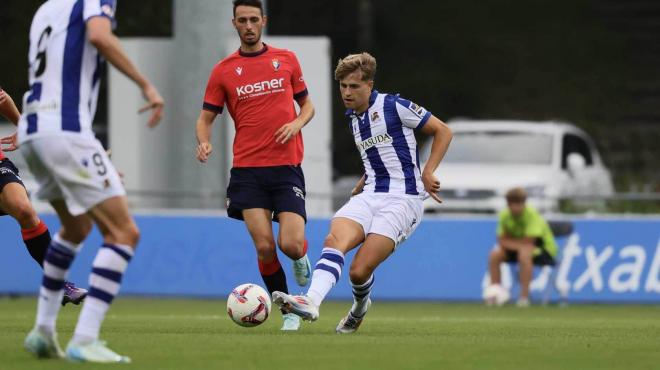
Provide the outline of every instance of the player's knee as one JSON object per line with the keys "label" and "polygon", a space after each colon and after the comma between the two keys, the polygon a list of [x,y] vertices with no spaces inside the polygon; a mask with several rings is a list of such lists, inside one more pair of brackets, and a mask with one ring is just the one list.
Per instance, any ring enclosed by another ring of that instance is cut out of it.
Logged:
{"label": "player's knee", "polygon": [[533,258],[533,248],[521,248],[518,252],[518,262],[521,263],[531,263]]}
{"label": "player's knee", "polygon": [[16,204],[13,210],[13,215],[22,228],[31,228],[37,226],[39,222],[39,218],[29,202],[21,202],[20,204]]}
{"label": "player's knee", "polygon": [[354,284],[363,284],[368,281],[373,271],[367,266],[362,264],[356,263],[352,263],[349,272],[350,281]]}
{"label": "player's knee", "polygon": [[271,259],[276,252],[275,248],[275,244],[273,240],[265,239],[255,241],[255,246],[259,259],[263,260],[267,260]]}
{"label": "player's knee", "polygon": [[501,248],[499,247],[492,249],[489,256],[490,261],[496,262],[500,262],[504,260],[505,259],[505,255]]}
{"label": "player's knee", "polygon": [[324,240],[324,247],[336,249],[345,254],[348,250],[349,247],[347,242],[344,242],[331,232],[331,233],[328,234]]}
{"label": "player's knee", "polygon": [[288,239],[284,237],[280,242],[279,246],[282,251],[291,258],[296,259],[301,258],[304,254],[304,242],[305,244],[304,238],[299,239],[293,238]]}
{"label": "player's knee", "polygon": [[106,236],[106,242],[114,243],[118,244],[127,245],[133,247],[137,246],[140,238],[140,232],[138,226],[133,222],[129,222],[122,226],[115,229],[116,230],[111,230],[110,235]]}

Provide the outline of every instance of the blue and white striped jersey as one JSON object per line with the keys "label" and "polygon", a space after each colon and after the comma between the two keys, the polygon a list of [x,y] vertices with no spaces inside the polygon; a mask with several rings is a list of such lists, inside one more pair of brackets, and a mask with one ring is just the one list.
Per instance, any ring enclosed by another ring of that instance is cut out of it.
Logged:
{"label": "blue and white striped jersey", "polygon": [[30,90],[23,96],[23,112],[18,129],[20,142],[44,135],[67,134],[94,136],[91,127],[96,109],[99,87],[99,81],[105,62],[94,46],[87,39],[86,22],[93,17],[100,16],[109,18],[113,23],[117,0],[47,0],[37,11],[32,21],[29,38],[30,42],[28,58]]}
{"label": "blue and white striped jersey", "polygon": [[379,193],[402,194],[422,197],[426,196],[421,177],[417,144],[414,134],[414,130],[423,127],[431,116],[430,112],[414,103],[401,98],[397,95],[382,94],[375,90],[371,93],[368,110],[359,115],[351,109],[347,111],[357,147],[361,154],[366,174],[365,192]]}

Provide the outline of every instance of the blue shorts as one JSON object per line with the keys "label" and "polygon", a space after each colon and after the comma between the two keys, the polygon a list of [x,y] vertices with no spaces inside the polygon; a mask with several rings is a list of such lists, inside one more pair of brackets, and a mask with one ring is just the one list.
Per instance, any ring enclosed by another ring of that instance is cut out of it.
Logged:
{"label": "blue shorts", "polygon": [[306,223],[305,198],[305,183],[304,176],[301,166],[287,166],[231,168],[229,185],[227,189],[227,210],[229,217],[243,221],[242,210],[257,208],[272,210],[273,214],[273,220],[278,221],[277,215],[282,212],[291,212],[301,215]]}

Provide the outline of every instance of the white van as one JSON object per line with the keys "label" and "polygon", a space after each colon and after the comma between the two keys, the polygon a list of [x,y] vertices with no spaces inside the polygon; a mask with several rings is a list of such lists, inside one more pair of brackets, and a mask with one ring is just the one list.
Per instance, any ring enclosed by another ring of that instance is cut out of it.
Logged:
{"label": "white van", "polygon": [[[612,196],[613,186],[610,173],[603,165],[601,158],[589,136],[574,125],[564,123],[499,120],[457,120],[449,123],[454,135],[447,154],[436,172],[441,184],[440,196],[445,200],[441,205],[430,199],[425,200],[426,212],[496,212],[506,206],[504,195],[508,189],[517,186],[525,187],[529,195],[529,201],[542,212],[557,211],[559,198],[575,196]],[[430,140],[422,146],[420,158],[428,158],[430,151]]]}

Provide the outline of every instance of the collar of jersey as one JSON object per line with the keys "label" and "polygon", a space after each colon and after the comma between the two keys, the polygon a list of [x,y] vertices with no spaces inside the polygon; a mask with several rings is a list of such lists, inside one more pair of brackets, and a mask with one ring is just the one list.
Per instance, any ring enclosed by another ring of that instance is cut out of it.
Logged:
{"label": "collar of jersey", "polygon": [[268,49],[267,45],[264,43],[262,49],[258,51],[254,52],[244,52],[239,48],[238,52],[240,56],[247,57],[255,57],[264,54]]}
{"label": "collar of jersey", "polygon": [[[379,93],[376,89],[372,90],[369,100],[369,105],[366,111],[365,112],[374,104],[377,97]],[[346,116],[350,116],[354,115],[357,116],[358,114],[352,109],[348,109],[345,113]]]}

